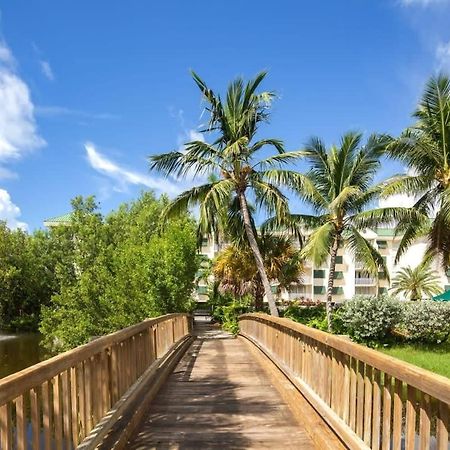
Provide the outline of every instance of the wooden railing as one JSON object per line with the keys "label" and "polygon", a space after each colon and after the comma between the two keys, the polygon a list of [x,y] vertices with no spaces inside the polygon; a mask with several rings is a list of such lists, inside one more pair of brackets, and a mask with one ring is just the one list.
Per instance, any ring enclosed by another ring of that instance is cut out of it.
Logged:
{"label": "wooden railing", "polygon": [[347,340],[285,319],[274,318],[263,314],[247,314],[240,317],[240,334],[252,341],[279,367],[338,435],[348,447],[355,449],[430,449],[448,450],[449,446],[449,426],[450,380]]}
{"label": "wooden railing", "polygon": [[171,314],[153,319],[150,319],[112,334],[98,338],[87,344],[30,367],[0,380],[0,450],[20,449],[71,449],[76,447],[91,431],[153,362],[165,355],[172,346],[191,332],[191,317],[185,314]]}

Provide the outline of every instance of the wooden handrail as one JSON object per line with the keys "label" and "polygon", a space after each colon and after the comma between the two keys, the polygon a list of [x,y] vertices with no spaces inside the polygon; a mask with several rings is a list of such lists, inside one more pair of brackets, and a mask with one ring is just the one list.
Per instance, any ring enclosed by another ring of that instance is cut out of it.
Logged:
{"label": "wooden handrail", "polygon": [[436,440],[436,449],[448,449],[450,390],[449,379],[396,359],[343,338],[308,327],[288,319],[277,318],[263,314],[245,314],[239,317],[241,334],[249,339],[264,351],[285,373],[350,448],[399,449],[403,443],[405,449],[414,449],[417,439],[423,449],[428,449],[432,440]]}
{"label": "wooden handrail", "polygon": [[[100,337],[86,344],[25,369],[0,380],[0,446],[1,450],[33,448],[40,448],[41,439],[45,448],[67,449],[74,448],[79,444],[153,362],[164,355],[172,345],[191,333],[192,329],[192,317],[186,314],[169,314],[156,318],[147,320],[114,333]],[[31,442],[27,442],[30,434],[26,428],[31,428]]]}

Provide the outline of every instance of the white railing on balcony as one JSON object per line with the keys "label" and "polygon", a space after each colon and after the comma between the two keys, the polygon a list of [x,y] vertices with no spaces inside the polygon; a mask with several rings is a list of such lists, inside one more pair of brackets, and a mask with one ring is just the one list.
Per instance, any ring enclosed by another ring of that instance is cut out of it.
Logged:
{"label": "white railing on balcony", "polygon": [[364,285],[362,286],[372,285],[376,284],[376,280],[373,278],[368,277],[365,277],[361,278],[355,278],[355,285],[360,285],[358,286]]}

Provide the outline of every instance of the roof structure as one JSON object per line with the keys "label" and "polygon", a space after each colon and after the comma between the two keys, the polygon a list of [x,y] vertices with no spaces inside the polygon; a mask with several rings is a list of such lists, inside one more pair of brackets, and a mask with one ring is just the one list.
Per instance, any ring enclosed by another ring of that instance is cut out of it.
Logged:
{"label": "roof structure", "polygon": [[70,224],[72,220],[73,214],[72,212],[63,215],[54,217],[44,220],[44,225],[47,227],[51,227]]}
{"label": "roof structure", "polygon": [[439,295],[433,297],[432,300],[437,301],[450,301],[450,290],[448,290],[443,293]]}

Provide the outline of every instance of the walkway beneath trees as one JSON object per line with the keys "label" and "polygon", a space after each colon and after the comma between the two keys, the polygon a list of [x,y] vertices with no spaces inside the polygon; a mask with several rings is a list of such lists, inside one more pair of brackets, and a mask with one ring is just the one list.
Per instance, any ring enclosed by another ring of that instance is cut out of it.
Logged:
{"label": "walkway beneath trees", "polygon": [[273,386],[267,374],[245,343],[211,326],[196,326],[197,337],[152,403],[148,412],[127,448],[132,449],[173,448],[180,449],[235,448],[259,448],[306,449],[316,448],[310,436],[297,420],[278,392]]}

